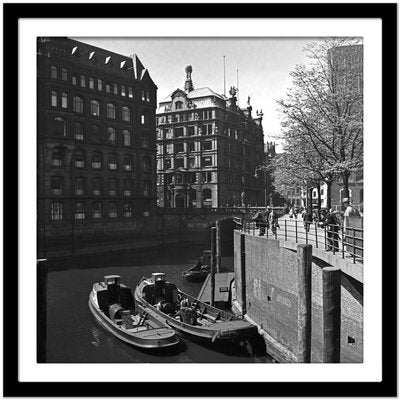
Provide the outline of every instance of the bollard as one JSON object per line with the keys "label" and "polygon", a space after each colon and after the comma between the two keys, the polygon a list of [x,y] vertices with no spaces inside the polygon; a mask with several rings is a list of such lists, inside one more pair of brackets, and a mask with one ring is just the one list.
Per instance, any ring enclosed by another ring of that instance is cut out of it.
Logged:
{"label": "bollard", "polygon": [[241,277],[242,299],[242,315],[245,315],[247,311],[246,302],[246,272],[245,251],[245,235],[241,233],[240,238],[240,252],[241,260],[240,258]]}
{"label": "bollard", "polygon": [[211,291],[211,305],[214,306],[215,300],[215,279],[216,259],[216,227],[212,227],[211,230],[211,271],[210,275]]}
{"label": "bollard", "polygon": [[46,363],[46,353],[47,331],[47,259],[38,259],[37,262],[37,363]]}
{"label": "bollard", "polygon": [[340,363],[340,341],[341,319],[341,273],[339,268],[335,267],[327,267],[322,269],[323,297],[323,363]]}
{"label": "bollard", "polygon": [[299,363],[311,363],[311,272],[312,250],[312,246],[310,245],[299,244],[297,247],[297,269],[298,291],[298,350],[297,359]]}

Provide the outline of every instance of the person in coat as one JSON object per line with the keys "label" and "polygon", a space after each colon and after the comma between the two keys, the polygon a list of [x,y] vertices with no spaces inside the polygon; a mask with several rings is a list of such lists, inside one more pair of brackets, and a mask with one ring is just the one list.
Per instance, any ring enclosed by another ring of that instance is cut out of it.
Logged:
{"label": "person in coat", "polygon": [[311,210],[311,208],[307,208],[307,209],[303,214],[303,220],[304,228],[308,234],[308,231],[309,233],[311,223],[313,222],[313,214]]}
{"label": "person in coat", "polygon": [[332,251],[334,252],[339,250],[338,243],[338,236],[339,224],[335,215],[332,208],[331,208],[327,214],[326,214],[324,219],[322,223],[323,226],[326,227],[327,232],[328,244],[326,251]]}

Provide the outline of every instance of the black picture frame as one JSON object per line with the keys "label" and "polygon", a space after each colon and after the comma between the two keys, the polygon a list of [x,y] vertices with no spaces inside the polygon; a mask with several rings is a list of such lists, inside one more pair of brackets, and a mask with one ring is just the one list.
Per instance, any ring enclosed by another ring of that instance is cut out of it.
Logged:
{"label": "black picture frame", "polygon": [[[4,354],[3,368],[4,396],[35,397],[79,396],[102,397],[171,396],[175,397],[204,396],[246,397],[293,396],[355,396],[359,397],[397,396],[397,376],[396,283],[397,272],[395,267],[396,231],[394,224],[397,215],[396,178],[397,143],[396,134],[397,101],[396,97],[397,49],[397,4],[185,4],[23,4],[3,4],[4,110],[4,134],[3,139],[4,161],[3,234],[4,256],[3,260],[4,310],[3,318],[4,334],[3,338]],[[383,238],[375,238],[382,241],[383,314],[382,382],[234,382],[154,382],[150,385],[145,382],[19,382],[18,377],[18,330],[23,328],[18,325],[18,252],[22,250],[23,244],[18,242],[18,231],[14,228],[24,223],[18,219],[18,139],[17,133],[18,109],[18,99],[15,95],[18,76],[18,19],[23,18],[125,18],[131,15],[140,18],[269,18],[380,18],[382,23],[383,102],[382,106],[383,126],[383,188],[391,188],[390,202],[384,197],[384,210],[376,210],[376,218],[382,217]],[[391,210],[386,214],[386,205]]]}

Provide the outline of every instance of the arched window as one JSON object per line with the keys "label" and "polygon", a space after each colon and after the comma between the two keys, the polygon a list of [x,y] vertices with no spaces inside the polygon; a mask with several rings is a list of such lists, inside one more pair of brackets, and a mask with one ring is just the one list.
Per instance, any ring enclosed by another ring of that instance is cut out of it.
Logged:
{"label": "arched window", "polygon": [[182,109],[183,107],[183,102],[181,101],[176,101],[175,104],[175,109]]}
{"label": "arched window", "polygon": [[130,121],[130,109],[128,107],[124,106],[122,108],[122,120],[125,121]]}
{"label": "arched window", "polygon": [[84,111],[84,106],[83,99],[77,96],[74,96],[73,99],[73,111],[79,113],[83,113]]}
{"label": "arched window", "polygon": [[95,152],[92,156],[92,161],[91,165],[93,169],[101,169],[101,162],[102,158],[100,153]]}
{"label": "arched window", "polygon": [[116,132],[114,128],[110,127],[108,127],[106,133],[107,131],[107,142],[111,144],[115,144],[116,142]]}
{"label": "arched window", "polygon": [[115,202],[109,202],[108,205],[108,212],[109,218],[117,218],[117,203]]}
{"label": "arched window", "polygon": [[132,194],[132,181],[129,179],[125,179],[124,182],[124,186],[123,195],[127,197],[131,196]]}
{"label": "arched window", "polygon": [[51,78],[56,79],[57,79],[58,72],[58,68],[56,66],[52,65],[51,68]]}
{"label": "arched window", "polygon": [[89,80],[89,87],[90,89],[94,89],[94,81],[93,77],[90,77]]}
{"label": "arched window", "polygon": [[123,167],[124,171],[132,171],[132,157],[129,155],[125,155],[123,159]]}
{"label": "arched window", "polygon": [[80,78],[80,83],[81,87],[85,87],[86,85],[86,80],[85,76],[81,75]]}
{"label": "arched window", "polygon": [[62,193],[62,188],[63,178],[60,176],[54,176],[52,177],[51,178],[51,194],[54,195],[61,195]]}
{"label": "arched window", "polygon": [[53,90],[51,92],[51,106],[53,107],[57,107],[57,92]]}
{"label": "arched window", "polygon": [[116,117],[116,108],[113,104],[109,103],[107,105],[107,118],[110,118],[115,119]]}
{"label": "arched window", "polygon": [[103,81],[100,79],[98,79],[97,82],[97,89],[98,91],[102,91],[103,85]]}
{"label": "arched window", "polygon": [[63,163],[62,156],[62,154],[60,150],[54,150],[52,154],[51,160],[51,164],[52,166],[61,167]]}
{"label": "arched window", "polygon": [[130,146],[130,132],[127,130],[123,130],[122,133],[123,141],[123,145],[126,146]]}
{"label": "arched window", "polygon": [[108,168],[111,170],[117,170],[117,156],[114,154],[110,154],[108,157]]}
{"label": "arched window", "polygon": [[116,95],[118,95],[118,84],[114,83],[113,86],[113,93]]}
{"label": "arched window", "polygon": [[60,117],[55,117],[54,119],[55,129],[55,133],[56,135],[65,136],[67,135],[67,124],[65,119]]}
{"label": "arched window", "polygon": [[150,173],[151,171],[152,164],[151,162],[151,158],[147,155],[143,157],[143,172]]}
{"label": "arched window", "polygon": [[62,102],[61,104],[62,108],[67,108],[68,106],[68,96],[66,92],[62,92]]}
{"label": "arched window", "polygon": [[84,137],[84,129],[83,124],[79,122],[75,122],[74,125],[74,137],[76,140],[83,141]]}
{"label": "arched window", "polygon": [[203,189],[202,194],[203,199],[204,201],[208,201],[212,200],[212,194],[211,189],[210,189],[206,188],[208,189]]}
{"label": "arched window", "polygon": [[91,134],[93,142],[98,143],[100,143],[102,140],[102,134],[100,126],[96,125],[92,125],[91,128]]}
{"label": "arched window", "polygon": [[129,98],[133,98],[133,91],[132,87],[128,87],[128,96]]}
{"label": "arched window", "polygon": [[91,103],[91,115],[98,116],[100,115],[100,105],[98,101],[96,100],[91,100],[90,105]]}
{"label": "arched window", "polygon": [[83,151],[78,150],[78,151],[75,152],[74,161],[74,166],[77,168],[84,168],[85,166],[85,157]]}
{"label": "arched window", "polygon": [[125,87],[124,85],[121,85],[121,96],[126,96],[126,92]]}

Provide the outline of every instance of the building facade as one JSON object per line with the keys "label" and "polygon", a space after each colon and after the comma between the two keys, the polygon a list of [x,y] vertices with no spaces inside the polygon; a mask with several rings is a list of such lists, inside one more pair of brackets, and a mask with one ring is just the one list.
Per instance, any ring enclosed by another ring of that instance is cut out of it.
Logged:
{"label": "building facade", "polygon": [[187,65],[184,89],[178,89],[160,103],[157,112],[157,179],[158,203],[161,207],[184,208],[220,207],[264,204],[264,181],[255,177],[255,170],[264,160],[264,145],[262,121],[262,110],[253,118],[249,97],[247,108],[242,109],[237,105],[236,89],[231,87],[229,98],[206,87],[195,90],[191,77],[192,67]]}
{"label": "building facade", "polygon": [[57,237],[86,231],[94,233],[98,230],[110,234],[121,228],[128,229],[137,221],[150,216],[155,212],[156,201],[155,190],[155,158],[156,154],[155,131],[156,87],[149,74],[136,55],[128,57],[67,38],[37,38],[37,130],[38,146],[37,150],[38,202],[38,241],[47,236]]}

